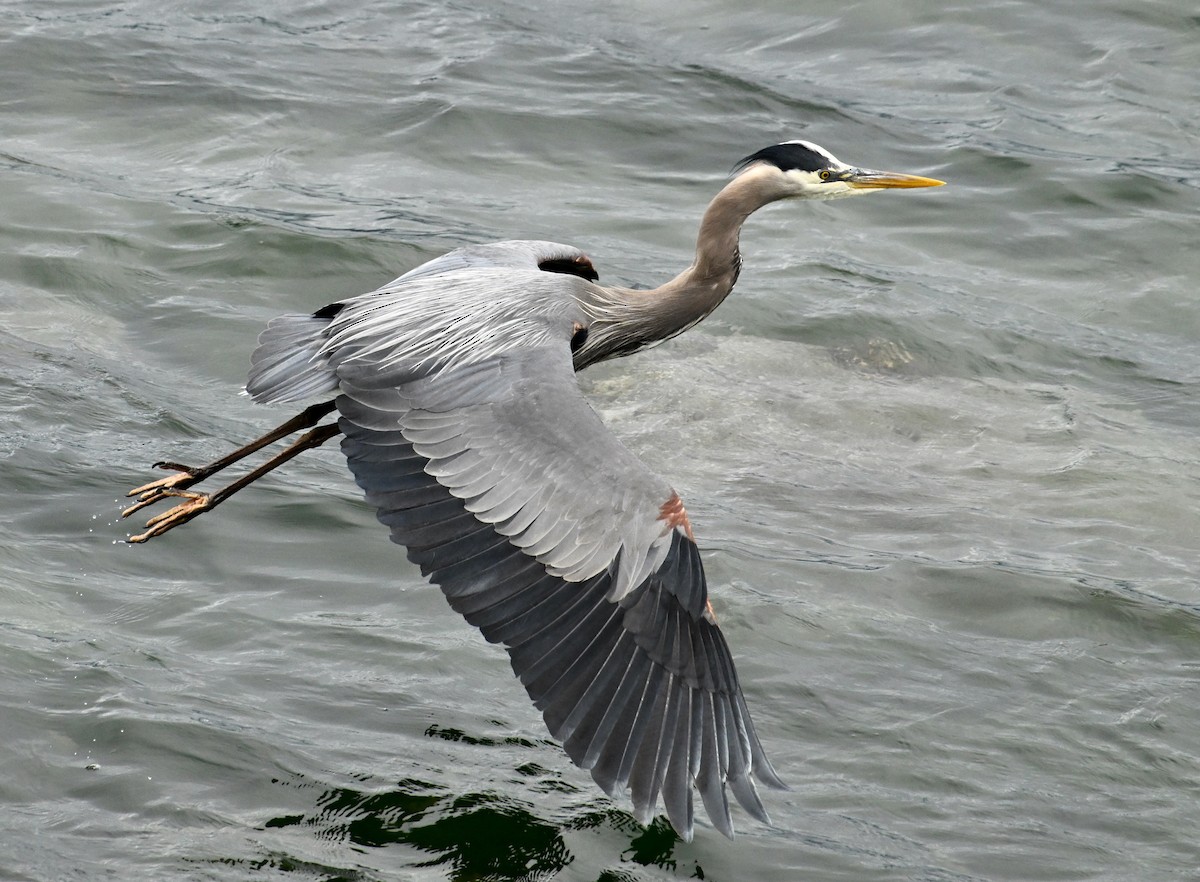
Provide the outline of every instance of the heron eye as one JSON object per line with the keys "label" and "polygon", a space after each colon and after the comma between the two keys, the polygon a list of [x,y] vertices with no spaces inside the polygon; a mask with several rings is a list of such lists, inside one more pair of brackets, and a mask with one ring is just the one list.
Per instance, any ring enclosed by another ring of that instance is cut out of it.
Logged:
{"label": "heron eye", "polygon": [[831,171],[827,169],[824,169],[819,172],[819,177],[821,181],[826,182],[832,180],[833,176]]}

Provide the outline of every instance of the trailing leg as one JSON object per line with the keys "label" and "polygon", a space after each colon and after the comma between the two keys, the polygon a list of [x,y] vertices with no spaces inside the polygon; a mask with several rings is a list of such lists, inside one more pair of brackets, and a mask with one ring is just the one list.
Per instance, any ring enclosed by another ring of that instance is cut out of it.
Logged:
{"label": "trailing leg", "polygon": [[148,520],[146,532],[130,537],[129,542],[139,543],[164,533],[215,507],[230,496],[306,450],[316,448],[341,432],[336,424],[326,424],[311,429],[278,454],[246,475],[212,494],[194,492],[186,489],[269,444],[301,429],[311,427],[335,408],[332,401],[313,406],[255,441],[204,467],[194,468],[172,463],[156,463],[157,467],[177,469],[180,473],[132,490],[128,495],[139,495],[139,501],[122,512],[124,518],[153,503],[169,497],[180,497],[187,500]]}

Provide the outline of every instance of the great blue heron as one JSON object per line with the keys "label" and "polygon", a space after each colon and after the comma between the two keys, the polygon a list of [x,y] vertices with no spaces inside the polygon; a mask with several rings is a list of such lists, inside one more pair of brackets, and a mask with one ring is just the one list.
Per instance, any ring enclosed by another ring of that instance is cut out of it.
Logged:
{"label": "great blue heron", "polygon": [[[791,141],[765,148],[742,160],[702,217],[693,265],[653,291],[600,286],[592,261],[577,248],[538,240],[463,247],[422,265],[374,292],[271,321],[259,339],[245,391],[257,402],[286,402],[332,394],[256,441],[203,468],[156,463],[178,473],[130,491],[140,498],[124,515],[170,496],[185,498],[128,541],[143,542],[194,518],[292,457],[339,434],[350,469],[392,537],[470,623],[509,651],[513,669],[570,757],[612,797],[627,788],[642,823],[654,815],[660,791],[668,819],[685,840],[693,833],[693,786],[718,830],[733,836],[726,786],[753,817],[769,822],[753,780],[783,788],[756,735],[724,637],[717,625],[688,515],[678,494],[611,435],[582,396],[572,373],[602,360],[623,356],[679,334],[704,318],[729,294],[739,274],[738,232],[749,214],[778,199],[836,199],[883,189],[938,186],[941,180],[853,168],[811,142]],[[185,489],[264,446],[307,428],[306,433],[264,465],[211,495]],[[319,423],[336,410],[337,423]]]}

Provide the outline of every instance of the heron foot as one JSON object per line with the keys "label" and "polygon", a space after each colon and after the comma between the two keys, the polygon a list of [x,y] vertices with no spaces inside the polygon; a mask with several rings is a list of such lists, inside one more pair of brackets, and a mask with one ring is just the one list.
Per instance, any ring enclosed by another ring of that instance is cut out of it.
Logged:
{"label": "heron foot", "polygon": [[170,496],[175,495],[172,491],[185,489],[203,478],[203,470],[177,463],[164,461],[155,463],[153,467],[176,471],[176,474],[144,484],[128,492],[127,497],[139,496],[138,502],[122,511],[121,517],[128,517],[139,510]]}
{"label": "heron foot", "polygon": [[141,543],[160,535],[194,518],[216,505],[209,494],[170,487],[160,487],[148,492],[156,494],[151,500],[140,502],[126,511],[125,516],[151,502],[167,497],[180,497],[187,500],[149,519],[146,524],[147,530],[128,539],[128,543]]}
{"label": "heron foot", "polygon": [[[128,492],[128,497],[137,497],[137,501],[122,512],[122,517],[127,517],[146,507],[169,497],[181,497],[186,500],[147,521],[145,531],[126,540],[132,543],[141,543],[160,535],[215,507],[234,494],[306,450],[315,448],[341,433],[337,423],[319,424],[321,419],[336,408],[333,401],[310,406],[300,414],[263,436],[204,466],[194,467],[168,461],[156,462],[153,467],[173,471],[177,473],[147,483]],[[229,484],[209,494],[187,491],[188,487],[205,480],[270,444],[303,429],[307,431],[266,462]]]}

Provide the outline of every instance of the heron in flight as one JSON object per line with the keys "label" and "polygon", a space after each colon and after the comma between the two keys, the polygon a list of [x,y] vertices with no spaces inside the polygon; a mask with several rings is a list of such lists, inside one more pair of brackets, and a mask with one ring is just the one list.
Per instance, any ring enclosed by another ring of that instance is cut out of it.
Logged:
{"label": "heron in flight", "polygon": [[[939,186],[937,179],[855,168],[808,141],[789,141],[760,150],[742,160],[702,217],[693,264],[652,291],[601,285],[589,256],[574,247],[544,241],[511,241],[463,247],[423,264],[374,292],[333,303],[309,315],[287,315],[269,322],[254,351],[246,392],[258,403],[326,398],[261,438],[204,467],[155,463],[176,473],[134,489],[126,515],[171,496],[184,501],[152,518],[132,542],[144,542],[193,519],[291,458],[338,435],[352,474],[396,543],[470,623],[509,652],[512,668],[565,752],[613,798],[627,790],[641,823],[653,817],[660,797],[674,830],[691,840],[694,790],[720,832],[733,836],[728,792],[755,818],[770,823],[754,782],[785,787],[764,753],[709,597],[691,521],[678,494],[609,432],[582,395],[573,373],[603,360],[624,356],[677,335],[703,319],[731,292],[740,271],[739,232],[750,213],[783,199],[829,200],[889,189]],[[241,459],[297,432],[304,433],[265,464],[210,495],[186,489]]]}

